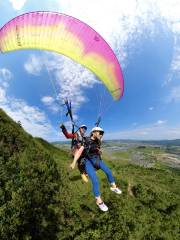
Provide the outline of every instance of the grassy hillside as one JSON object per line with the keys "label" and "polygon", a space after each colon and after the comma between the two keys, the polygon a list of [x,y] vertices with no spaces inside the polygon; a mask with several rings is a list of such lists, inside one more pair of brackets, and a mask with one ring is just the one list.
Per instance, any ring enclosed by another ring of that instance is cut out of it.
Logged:
{"label": "grassy hillside", "polygon": [[50,150],[55,149],[48,144],[45,147],[45,142],[34,138],[25,132],[21,126],[13,121],[0,109],[0,239],[56,239],[56,234],[58,230],[58,216],[54,208],[59,204],[55,197],[59,191],[61,177],[57,169],[57,166],[51,153]]}
{"label": "grassy hillside", "polygon": [[[130,164],[126,159],[123,160],[123,155],[116,153],[112,160],[110,155],[104,154],[105,161],[112,170],[118,185],[123,189],[123,194],[119,196],[109,190],[109,186],[105,175],[100,171],[97,172],[100,182],[102,196],[109,209],[106,213],[100,212],[95,203],[91,190],[91,184],[82,182],[77,169],[71,171],[69,167],[71,159],[67,151],[63,149],[58,149],[48,143],[42,139],[34,138],[25,132],[19,125],[14,122],[0,109],[0,182],[1,186],[0,191],[0,239],[42,239],[65,240],[73,239],[78,240],[91,239],[138,240],[159,239],[176,240],[180,239],[180,204],[180,174],[179,170],[172,169],[159,163],[158,167],[146,168]],[[128,153],[123,153],[125,159],[129,157]]]}

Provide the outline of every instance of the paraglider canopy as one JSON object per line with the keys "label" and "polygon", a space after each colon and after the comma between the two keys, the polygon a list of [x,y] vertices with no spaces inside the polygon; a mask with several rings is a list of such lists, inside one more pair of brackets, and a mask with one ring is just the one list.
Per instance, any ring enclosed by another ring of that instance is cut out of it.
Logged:
{"label": "paraglider canopy", "polygon": [[0,30],[0,49],[3,53],[15,50],[26,49],[39,49],[53,51],[67,56],[91,70],[102,81],[109,91],[114,99],[117,100],[123,95],[124,86],[123,81],[123,77],[120,65],[113,51],[104,39],[94,30],[89,26],[76,18],[62,14],[53,12],[30,12],[16,17],[3,26]]}

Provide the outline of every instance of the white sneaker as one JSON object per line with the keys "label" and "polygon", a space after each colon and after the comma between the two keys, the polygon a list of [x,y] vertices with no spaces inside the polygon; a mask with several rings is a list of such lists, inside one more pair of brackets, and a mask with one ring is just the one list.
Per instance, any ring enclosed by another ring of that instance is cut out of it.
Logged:
{"label": "white sneaker", "polygon": [[106,206],[104,202],[100,202],[102,203],[97,204],[99,203],[96,203],[100,209],[101,210],[105,212],[108,211],[108,207]]}
{"label": "white sneaker", "polygon": [[110,187],[110,190],[118,194],[122,194],[122,190],[117,187]]}

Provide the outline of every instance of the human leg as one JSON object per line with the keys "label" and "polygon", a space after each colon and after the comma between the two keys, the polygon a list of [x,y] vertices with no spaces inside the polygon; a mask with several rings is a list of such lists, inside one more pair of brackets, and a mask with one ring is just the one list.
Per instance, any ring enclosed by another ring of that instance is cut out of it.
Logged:
{"label": "human leg", "polygon": [[111,171],[103,161],[102,159],[99,164],[101,170],[102,169],[104,171],[107,176],[108,180],[111,185],[110,190],[118,194],[121,194],[122,192],[122,190],[118,188],[115,182],[115,180],[113,176]]}
{"label": "human leg", "polygon": [[92,183],[92,190],[95,197],[98,198],[100,195],[99,186],[99,182],[97,177],[96,172],[93,165],[92,164],[87,158],[85,161],[85,168],[86,172],[88,175]]}
{"label": "human leg", "polygon": [[77,162],[78,169],[81,175],[82,180],[87,183],[88,181],[88,176],[85,170],[85,167],[84,158],[80,158]]}
{"label": "human leg", "polygon": [[110,184],[115,184],[115,180],[111,171],[107,165],[105,164],[103,160],[100,160],[99,162],[99,166],[102,171],[104,171],[104,172],[106,175]]}

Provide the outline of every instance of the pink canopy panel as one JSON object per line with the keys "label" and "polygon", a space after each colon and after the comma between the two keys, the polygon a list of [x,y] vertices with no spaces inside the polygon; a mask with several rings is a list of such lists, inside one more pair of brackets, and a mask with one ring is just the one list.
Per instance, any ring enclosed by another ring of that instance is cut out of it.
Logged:
{"label": "pink canopy panel", "polygon": [[53,51],[64,55],[81,64],[92,71],[104,84],[112,95],[115,100],[118,100],[123,94],[124,87],[122,71],[119,63],[113,51],[104,39],[94,30],[89,26],[76,18],[62,14],[53,12],[30,12],[16,17],[3,26],[0,30],[0,49],[3,53],[15,50],[26,49],[39,49]]}

